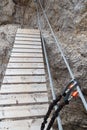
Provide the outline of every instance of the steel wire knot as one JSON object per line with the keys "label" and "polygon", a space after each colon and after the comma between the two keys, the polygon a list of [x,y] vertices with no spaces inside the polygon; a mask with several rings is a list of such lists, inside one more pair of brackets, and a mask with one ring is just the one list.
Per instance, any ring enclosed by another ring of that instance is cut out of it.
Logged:
{"label": "steel wire knot", "polygon": [[[71,99],[77,97],[78,95],[78,93],[76,88],[78,85],[78,81],[77,83],[76,79],[72,80],[69,82],[69,83],[64,89],[62,93],[63,94],[59,94],[61,95],[57,96],[55,100],[53,100],[51,104],[50,104],[47,112],[41,125],[41,130],[44,130],[45,126],[47,122],[47,120],[49,117],[54,107],[57,105],[58,107],[54,112],[52,118],[50,120],[50,122],[49,122],[47,127],[46,130],[50,130],[53,125],[53,124],[59,113],[65,105],[68,105]],[[61,100],[62,98],[62,102]]]}

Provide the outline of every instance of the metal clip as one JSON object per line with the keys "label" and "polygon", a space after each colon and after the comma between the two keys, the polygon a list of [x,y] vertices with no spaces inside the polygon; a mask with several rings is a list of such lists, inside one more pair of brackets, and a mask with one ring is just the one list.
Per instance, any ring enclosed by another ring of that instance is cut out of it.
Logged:
{"label": "metal clip", "polygon": [[66,101],[70,101],[72,98],[77,96],[78,94],[77,90],[76,89],[77,84],[78,85],[77,81],[75,79],[71,81],[69,81],[71,82],[67,85],[62,94],[64,97],[65,102]]}

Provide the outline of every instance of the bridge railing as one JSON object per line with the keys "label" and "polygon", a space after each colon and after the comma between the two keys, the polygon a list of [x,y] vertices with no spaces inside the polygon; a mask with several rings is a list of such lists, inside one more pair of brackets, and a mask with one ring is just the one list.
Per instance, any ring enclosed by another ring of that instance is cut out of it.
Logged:
{"label": "bridge railing", "polygon": [[[55,42],[58,48],[58,51],[60,51],[62,57],[65,63],[70,75],[71,79],[74,80],[75,78],[75,77],[70,67],[65,55],[64,54],[62,50],[62,46],[61,48],[60,43],[53,30],[47,16],[44,9],[43,8],[43,7],[40,0],[38,0],[38,4],[39,4],[42,10],[44,16],[46,20],[51,32],[53,37],[54,37]],[[43,46],[46,62],[48,70],[49,79],[50,81],[50,85],[52,93],[53,99],[56,99],[55,93],[53,85],[52,78],[50,70],[50,66],[48,60],[46,50],[44,40],[42,35],[42,38]],[[79,94],[79,98],[80,97],[86,111],[87,111],[87,103],[79,86],[77,86],[77,90]],[[37,12],[38,22],[39,28],[41,32],[41,36],[42,34],[42,30],[41,26],[39,13],[38,6],[37,4]],[[59,130],[63,130],[62,124],[61,121],[60,116],[58,116],[57,121],[59,129]]]}

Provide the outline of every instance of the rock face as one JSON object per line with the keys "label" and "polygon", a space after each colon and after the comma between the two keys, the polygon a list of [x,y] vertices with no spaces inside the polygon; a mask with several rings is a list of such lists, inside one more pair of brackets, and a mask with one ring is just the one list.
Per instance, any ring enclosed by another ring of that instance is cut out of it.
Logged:
{"label": "rock face", "polygon": [[[30,24],[34,26],[36,23],[35,24],[36,20],[35,5],[33,1],[29,0],[1,0],[0,3],[0,25],[2,25],[14,23],[24,25],[28,25]],[[35,17],[35,21],[33,20]]]}
{"label": "rock face", "polygon": [[[57,0],[52,0],[49,2],[50,1],[44,2],[44,3],[46,11],[47,14],[51,23],[56,31],[60,30],[65,31],[74,31],[72,30],[77,29],[77,31],[84,30],[82,31],[87,30],[87,0],[61,0],[63,1]],[[13,23],[15,23],[25,25],[35,26],[36,24],[36,14],[35,3],[31,0],[1,0],[0,7],[0,24]],[[43,27],[45,28],[46,26],[47,25],[43,23]],[[41,18],[42,20],[43,18],[43,14]]]}
{"label": "rock face", "polygon": [[87,28],[86,19],[87,21],[87,0],[60,0],[62,1],[58,0],[53,0],[51,1],[46,3],[47,14],[50,20],[51,24],[53,24],[54,27],[57,32],[59,29],[65,31],[71,30],[75,29],[76,26],[79,30],[86,30]]}
{"label": "rock face", "polygon": [[[87,82],[87,46],[86,42],[87,38],[87,35],[83,34],[75,34],[66,32],[59,32],[58,34],[59,38],[59,41],[61,41],[61,45],[64,51],[66,57],[75,76],[75,77],[78,81],[83,92],[84,96],[87,102],[87,90],[86,86]],[[46,43],[46,46],[48,54],[49,59],[48,57],[50,63],[53,80],[55,91],[57,96],[60,92],[61,92],[71,79],[68,71],[62,57],[61,56],[57,48],[56,44],[54,40],[51,36],[48,36],[51,34],[46,33],[48,34],[44,34],[45,39]],[[65,107],[62,111],[60,115],[61,115],[62,122],[64,130],[75,130],[75,129],[79,130],[83,130],[87,129],[87,122],[86,117],[87,119],[87,113],[86,113],[81,101],[80,98],[75,99],[77,100],[72,100],[69,105]],[[82,122],[84,123],[79,123]]]}
{"label": "rock face", "polygon": [[24,6],[26,6],[28,4],[29,0],[13,0],[14,3],[17,4]]}
{"label": "rock face", "polygon": [[[50,1],[44,2],[44,7],[49,18],[49,19],[53,26],[56,31],[60,30],[65,31],[71,31],[77,28],[77,31],[81,31],[87,30],[87,0],[56,0],[52,0]],[[34,1],[30,0],[1,0],[0,3],[0,24],[15,23],[25,25],[36,26],[36,9]],[[47,25],[43,23],[44,27]],[[42,18],[40,19],[43,19],[43,15]]]}
{"label": "rock face", "polygon": [[13,21],[13,15],[15,11],[14,6],[15,6],[12,0],[1,0],[0,3],[0,24],[5,24],[14,22]]}
{"label": "rock face", "polygon": [[[75,76],[79,82],[82,90],[87,101],[87,86],[86,88],[87,80],[87,0],[52,0],[48,1],[44,0],[45,1],[41,0],[44,6],[45,11],[53,28],[56,33],[56,36],[58,36],[60,42],[66,57]],[[8,58],[10,54],[10,51],[12,47],[15,35],[16,30],[20,25],[27,28],[37,28],[37,21],[35,3],[31,0],[1,0],[0,3],[0,26],[0,38],[0,67],[1,65],[0,72],[1,76],[0,78],[2,82],[2,74],[3,74],[8,61]],[[70,80],[70,76],[63,60],[59,52],[54,40],[52,36],[49,32],[44,32],[44,36],[46,43],[46,47],[48,55],[52,73],[53,81],[55,89],[56,94],[60,93]],[[78,99],[72,101],[68,107],[67,105],[61,113],[62,122],[64,130],[86,130],[87,128],[87,113],[86,113],[81,101],[79,97]],[[43,15],[40,8],[41,17],[40,18],[42,27],[44,30],[48,30],[48,27],[46,22],[43,17]],[[49,91],[50,97],[51,95]],[[57,129],[56,127],[55,125],[55,129]]]}
{"label": "rock face", "polygon": [[3,25],[5,26],[1,26],[0,29],[0,84],[1,84],[5,70],[7,65],[11,50],[14,42],[14,38],[16,33],[16,31],[18,27],[18,25]]}
{"label": "rock face", "polygon": [[[86,86],[87,82],[87,42],[86,44],[87,38],[87,0],[57,0],[53,0],[47,3],[46,4],[46,8],[45,6],[46,13],[54,30],[55,30],[56,34],[58,37],[66,57],[74,74],[77,79],[84,94],[86,100],[87,102],[87,90]],[[54,40],[51,35],[47,33],[48,34],[44,34],[45,36],[46,46],[48,54],[50,64],[52,73],[55,90],[56,94],[61,92],[63,88],[64,87],[65,87],[70,80],[70,76],[68,71],[62,58],[58,50]],[[64,130],[83,130],[87,129],[87,113],[86,113],[81,101],[79,97],[76,101],[74,100],[66,107],[65,107],[61,113],[62,122]],[[43,28],[48,28],[47,24],[45,23],[44,25],[42,22]],[[43,18],[43,16],[41,16],[41,21]]]}

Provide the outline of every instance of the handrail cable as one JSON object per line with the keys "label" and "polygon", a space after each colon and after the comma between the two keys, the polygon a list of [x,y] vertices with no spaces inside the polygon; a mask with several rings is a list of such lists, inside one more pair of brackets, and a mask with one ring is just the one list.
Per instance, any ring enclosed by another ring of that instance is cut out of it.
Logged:
{"label": "handrail cable", "polygon": [[[57,99],[56,98],[55,91],[54,90],[52,77],[50,69],[50,67],[48,59],[45,45],[42,32],[40,20],[39,12],[37,2],[36,4],[37,12],[38,24],[38,28],[39,28],[41,33],[42,39],[43,48],[45,57],[47,68],[49,78],[51,91],[52,93],[53,100]],[[63,130],[61,120],[59,115],[57,118],[57,122],[59,130]],[[56,110],[58,106],[56,106],[55,109]]]}
{"label": "handrail cable", "polygon": [[[47,8],[46,10],[45,8],[45,12],[47,12],[50,6],[50,1],[48,1],[49,3],[48,7]],[[47,6],[47,1],[46,4]]]}
{"label": "handrail cable", "polygon": [[[62,56],[67,68],[69,72],[70,76],[72,79],[73,81],[75,79],[74,75],[69,65],[68,61],[67,61],[65,56],[62,50],[62,46],[61,48],[58,38],[56,37],[54,32],[51,26],[47,16],[43,8],[40,0],[38,0],[43,13],[46,20],[48,24],[50,29],[55,41],[58,48],[61,54],[61,56]],[[84,106],[87,112],[87,103],[83,95],[79,86],[77,86],[77,90],[81,99]]]}

